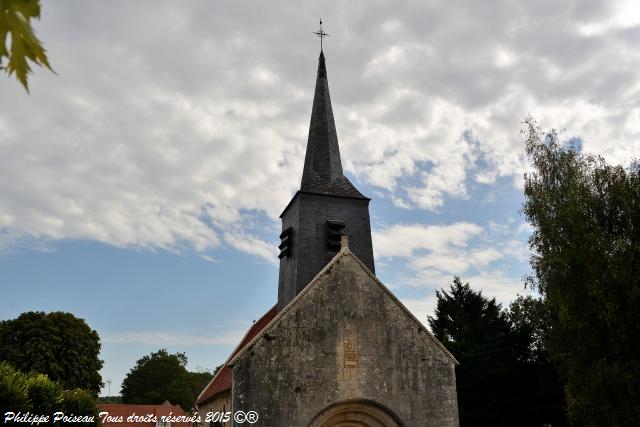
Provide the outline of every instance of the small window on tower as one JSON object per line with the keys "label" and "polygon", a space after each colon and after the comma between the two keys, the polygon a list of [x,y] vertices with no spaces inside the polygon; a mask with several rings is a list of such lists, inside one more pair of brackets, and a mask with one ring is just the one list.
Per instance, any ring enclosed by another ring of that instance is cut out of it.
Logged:
{"label": "small window on tower", "polygon": [[339,250],[341,246],[341,237],[346,235],[345,223],[340,221],[334,221],[330,220],[327,221],[328,243],[328,248],[332,250]]}
{"label": "small window on tower", "polygon": [[280,251],[279,258],[288,257],[291,252],[291,243],[292,233],[293,231],[291,226],[283,231],[280,235],[281,242],[279,246]]}

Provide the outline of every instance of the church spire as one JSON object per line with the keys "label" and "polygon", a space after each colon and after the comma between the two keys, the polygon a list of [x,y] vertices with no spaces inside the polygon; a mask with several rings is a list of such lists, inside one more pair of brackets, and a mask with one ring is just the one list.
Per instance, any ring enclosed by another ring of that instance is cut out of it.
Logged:
{"label": "church spire", "polygon": [[[337,135],[327,81],[327,72],[324,54],[321,50],[319,59],[305,161],[300,191],[295,194],[281,215],[282,229],[280,236],[280,265],[278,295],[278,310],[282,310],[329,262],[340,249],[342,236],[348,236],[350,249],[371,271],[375,273],[368,205],[371,200],[361,194],[343,174]],[[325,34],[321,29],[320,34]]]}
{"label": "church spire", "polygon": [[365,198],[343,174],[337,135],[332,108],[327,77],[327,73],[324,52],[320,51],[316,83],[303,173],[301,184],[301,191],[348,197]]}

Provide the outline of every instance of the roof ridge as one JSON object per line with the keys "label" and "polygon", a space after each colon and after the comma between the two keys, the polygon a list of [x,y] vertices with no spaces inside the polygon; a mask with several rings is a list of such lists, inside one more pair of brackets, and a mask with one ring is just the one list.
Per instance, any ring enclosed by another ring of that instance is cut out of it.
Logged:
{"label": "roof ridge", "polygon": [[358,257],[349,250],[348,245],[344,245],[336,255],[329,262],[309,283],[305,288],[301,291],[266,325],[237,353],[231,359],[227,364],[231,365],[260,339],[301,299],[306,295],[315,284],[330,271],[339,260],[346,256],[352,256],[364,270],[401,309],[410,316],[410,317],[418,326],[444,353],[454,364],[459,365],[459,363],[456,359],[444,346],[411,312],[367,267]]}

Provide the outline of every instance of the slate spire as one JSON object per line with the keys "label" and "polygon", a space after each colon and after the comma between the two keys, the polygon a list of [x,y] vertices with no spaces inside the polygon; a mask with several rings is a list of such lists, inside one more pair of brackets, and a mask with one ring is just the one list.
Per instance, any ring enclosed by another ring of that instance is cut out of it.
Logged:
{"label": "slate spire", "polygon": [[324,53],[320,52],[315,90],[305,160],[300,190],[309,192],[350,197],[365,198],[343,174],[337,135],[329,91]]}

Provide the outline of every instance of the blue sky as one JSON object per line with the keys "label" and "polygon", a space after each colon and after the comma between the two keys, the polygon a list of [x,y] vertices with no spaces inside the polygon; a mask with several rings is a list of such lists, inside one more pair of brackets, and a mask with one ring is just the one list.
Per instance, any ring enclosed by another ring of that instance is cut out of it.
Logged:
{"label": "blue sky", "polygon": [[122,2],[44,1],[42,18],[34,27],[47,48],[56,75],[36,68],[28,96],[13,79],[0,78],[0,319],[10,319],[28,310],[66,310],[84,319],[102,336],[103,380],[111,380],[111,394],[119,393],[121,380],[139,357],[161,348],[187,353],[190,369],[211,369],[222,362],[252,322],[276,302],[279,214],[300,184],[317,62],[317,17],[323,16],[329,37],[325,43],[329,81],[345,173],[370,198],[377,275],[423,322],[433,310],[436,289],[447,287],[455,274],[505,304],[524,292],[522,277],[529,272],[527,241],[530,231],[521,215],[523,174],[528,170],[520,127],[529,113],[545,128],[559,128],[563,139],[577,139],[584,151],[603,155],[609,162],[625,164],[640,156],[639,12],[634,2],[498,2],[491,9],[470,1],[441,7],[439,2],[336,2],[326,6],[307,2],[262,5],[246,2]]}

